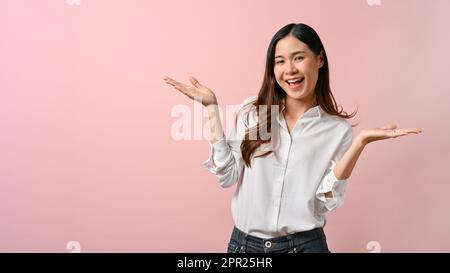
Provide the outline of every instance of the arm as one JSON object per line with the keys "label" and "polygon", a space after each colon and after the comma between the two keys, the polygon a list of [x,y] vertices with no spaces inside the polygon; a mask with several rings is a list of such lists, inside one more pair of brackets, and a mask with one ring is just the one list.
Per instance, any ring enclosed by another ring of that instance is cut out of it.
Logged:
{"label": "arm", "polygon": [[169,77],[165,77],[164,79],[166,83],[172,85],[178,90],[191,99],[196,101],[204,105],[207,109],[209,116],[211,134],[210,139],[210,143],[213,144],[224,137],[217,100],[216,96],[209,88],[202,84],[194,77],[190,77],[190,81],[192,86],[187,85],[180,82],[176,81]]}
{"label": "arm", "polygon": [[[412,133],[416,134],[421,133],[422,129],[418,128],[396,129],[397,126],[395,124],[391,124],[381,128],[369,129],[363,130],[355,139],[350,147],[346,152],[339,162],[338,162],[333,170],[336,177],[340,180],[347,179],[350,177],[356,163],[361,153],[367,144],[374,141],[405,136]],[[324,194],[328,198],[332,198],[333,196],[331,192],[328,192]]]}
{"label": "arm", "polygon": [[220,118],[219,110],[218,105],[214,104],[213,104],[206,106],[208,112],[210,127],[211,132],[210,137],[210,143],[212,144],[216,143],[219,139],[225,138]]}
{"label": "arm", "polygon": [[235,125],[231,131],[228,138],[225,138],[225,134],[223,132],[217,105],[212,105],[207,107],[209,116],[211,135],[210,139],[211,153],[210,157],[203,164],[208,171],[214,174],[219,178],[219,182],[222,187],[229,187],[237,183],[241,179],[244,168],[240,147],[245,130],[244,128],[243,117],[244,111],[241,111],[244,106],[253,99],[249,98],[243,102],[236,114],[236,121]]}
{"label": "arm", "polygon": [[[165,82],[173,86],[191,99],[201,103],[206,107],[209,115],[210,127],[211,132],[210,141],[211,154],[208,160],[203,163],[204,167],[219,178],[219,182],[222,187],[227,187],[231,186],[237,182],[243,170],[243,164],[241,158],[238,144],[232,145],[237,142],[230,141],[225,139],[221,122],[219,110],[216,96],[209,88],[202,84],[196,79],[194,77],[190,77],[191,86],[174,80],[169,77],[164,77]],[[232,139],[236,139],[235,138],[232,134]]]}
{"label": "arm", "polygon": [[358,159],[365,146],[361,140],[359,136],[352,142],[352,144],[341,159],[336,165],[333,171],[334,171],[335,176],[340,180],[348,179],[349,178]]}

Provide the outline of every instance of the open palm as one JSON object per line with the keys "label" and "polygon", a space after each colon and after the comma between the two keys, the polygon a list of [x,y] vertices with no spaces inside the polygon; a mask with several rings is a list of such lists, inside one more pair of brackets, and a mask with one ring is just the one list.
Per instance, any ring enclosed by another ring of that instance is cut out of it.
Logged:
{"label": "open palm", "polygon": [[173,86],[184,94],[190,98],[195,100],[201,103],[206,106],[213,104],[217,104],[217,100],[215,94],[207,87],[201,84],[198,80],[191,76],[189,79],[192,85],[192,86],[185,84],[179,82],[174,80],[169,77],[164,78],[165,82]]}
{"label": "open palm", "polygon": [[363,144],[367,144],[371,142],[385,139],[394,138],[405,136],[409,134],[417,134],[423,131],[419,128],[409,128],[397,129],[397,124],[390,124],[380,128],[375,128],[365,129],[360,132],[358,136],[363,143]]}

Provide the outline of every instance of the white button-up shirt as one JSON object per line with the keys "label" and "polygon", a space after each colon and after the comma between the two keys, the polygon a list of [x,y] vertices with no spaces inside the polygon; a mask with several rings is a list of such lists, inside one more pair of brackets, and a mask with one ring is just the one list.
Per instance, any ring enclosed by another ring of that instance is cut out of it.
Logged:
{"label": "white button-up shirt", "polygon": [[[220,140],[211,145],[211,156],[203,164],[206,169],[218,177],[219,184],[223,187],[229,187],[238,184],[231,202],[232,217],[237,228],[251,235],[266,239],[326,226],[325,213],[342,205],[344,197],[344,191],[348,180],[338,180],[333,171],[334,167],[351,145],[353,133],[351,126],[345,119],[327,114],[318,106],[311,108],[299,118],[290,134],[282,114],[276,116],[276,120],[279,124],[279,130],[274,130],[273,141],[270,147],[274,152],[265,157],[253,158],[251,168],[246,167],[241,154],[240,146],[246,130],[256,125],[257,119],[254,107],[250,107],[256,96],[245,99],[237,113],[237,121],[228,138]],[[332,192],[333,198],[325,198],[325,192]],[[262,154],[263,143],[254,155]],[[278,126],[271,125],[273,129]]]}

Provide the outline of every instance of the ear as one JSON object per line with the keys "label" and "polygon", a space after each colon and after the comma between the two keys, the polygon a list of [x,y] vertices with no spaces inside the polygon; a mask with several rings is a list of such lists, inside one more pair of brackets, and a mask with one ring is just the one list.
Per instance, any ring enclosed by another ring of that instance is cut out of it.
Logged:
{"label": "ear", "polygon": [[318,56],[319,60],[319,68],[323,68],[322,67],[324,64],[324,59],[325,59],[324,55],[324,51],[322,50]]}

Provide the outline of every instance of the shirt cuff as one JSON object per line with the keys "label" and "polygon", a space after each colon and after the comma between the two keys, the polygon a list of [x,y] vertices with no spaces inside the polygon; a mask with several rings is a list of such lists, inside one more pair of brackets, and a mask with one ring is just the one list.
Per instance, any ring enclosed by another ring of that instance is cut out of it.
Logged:
{"label": "shirt cuff", "polygon": [[210,156],[203,164],[204,167],[209,171],[214,174],[217,174],[224,162],[225,163],[226,163],[229,156],[229,152],[230,148],[228,145],[227,141],[223,138],[219,140],[212,144],[210,143],[211,152]]}
{"label": "shirt cuff", "polygon": [[[345,195],[345,187],[348,182],[348,179],[340,180],[335,176],[333,169],[325,176],[316,193],[316,197],[324,204],[328,211],[330,211],[339,207],[343,204],[344,199]],[[331,192],[333,196],[332,198],[327,198],[324,194],[328,192]]]}

